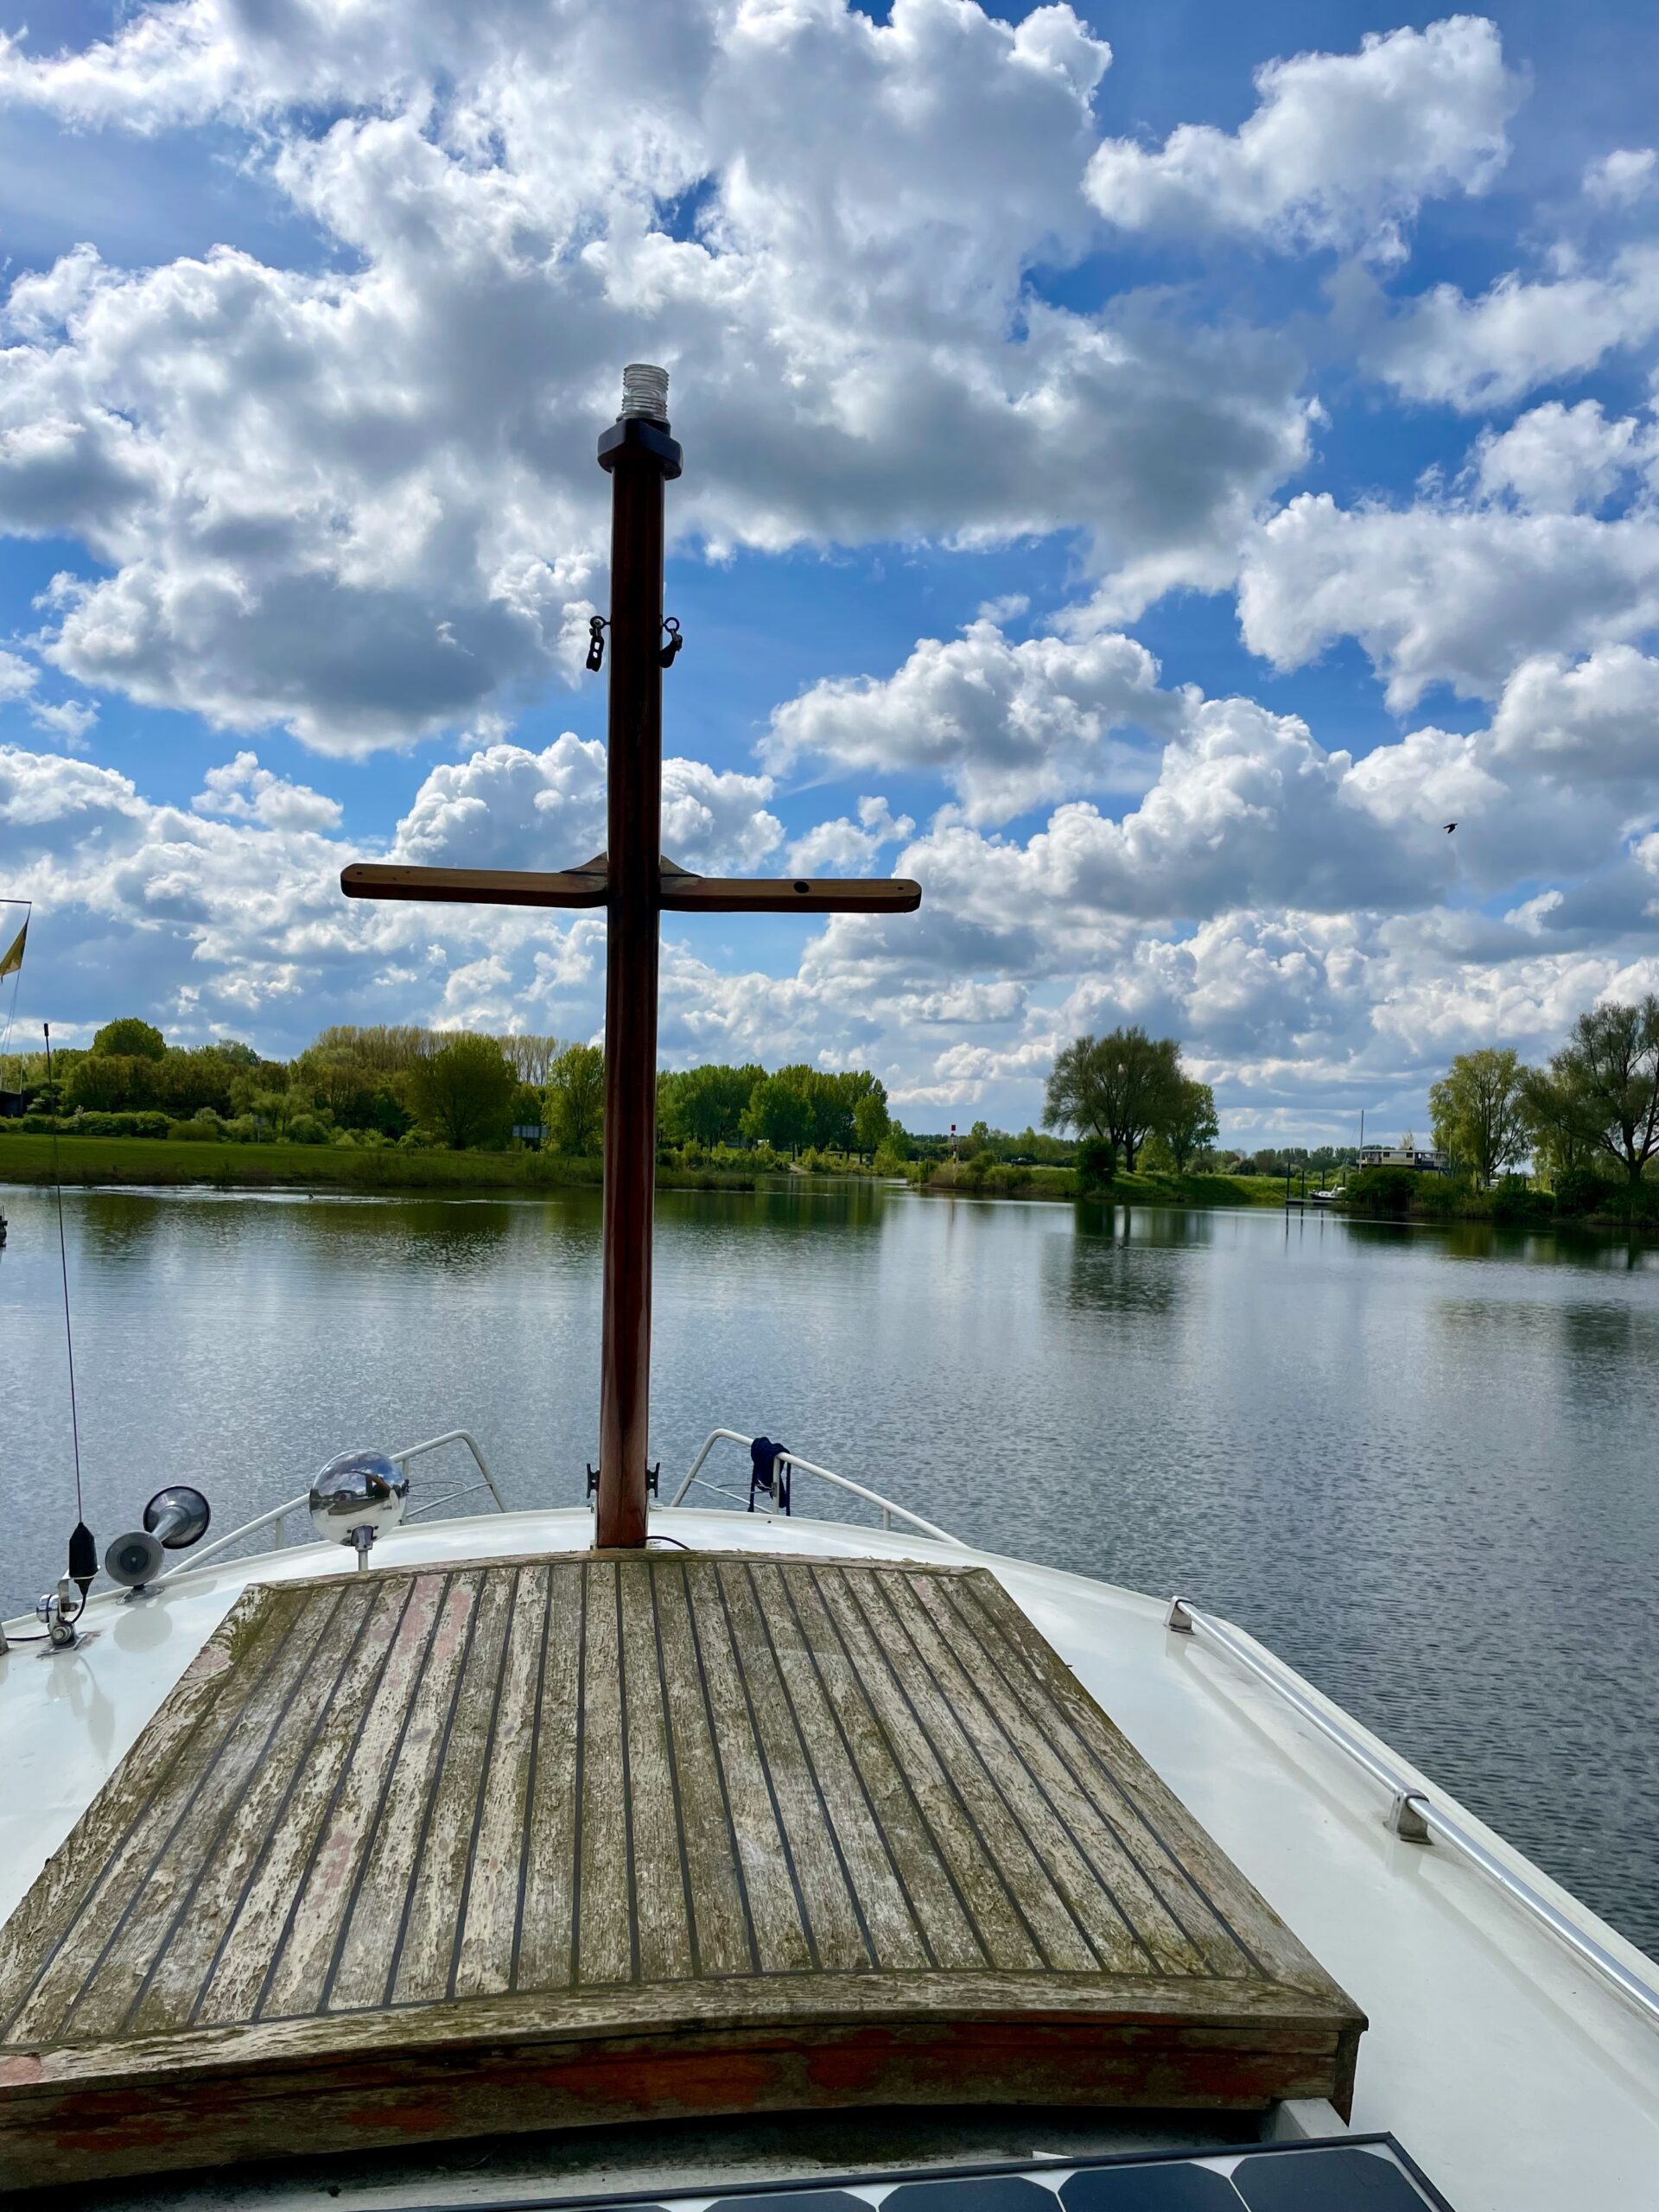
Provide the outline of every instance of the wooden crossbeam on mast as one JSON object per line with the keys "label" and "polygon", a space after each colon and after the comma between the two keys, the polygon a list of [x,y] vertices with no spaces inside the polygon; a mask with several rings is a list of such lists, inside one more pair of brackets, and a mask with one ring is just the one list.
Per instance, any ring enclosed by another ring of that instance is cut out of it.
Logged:
{"label": "wooden crossbeam on mast", "polygon": [[899,912],[919,906],[920,887],[910,880],[723,879],[693,874],[661,853],[661,674],[678,646],[663,622],[664,486],[682,473],[682,448],[669,433],[666,371],[639,364],[625,369],[622,414],[600,440],[599,463],[612,477],[611,600],[607,852],[572,868],[547,873],[353,864],[341,872],[341,890],[349,897],[607,911],[607,935],[601,1379],[596,1547],[640,1548],[645,1543],[660,913],[671,912]]}

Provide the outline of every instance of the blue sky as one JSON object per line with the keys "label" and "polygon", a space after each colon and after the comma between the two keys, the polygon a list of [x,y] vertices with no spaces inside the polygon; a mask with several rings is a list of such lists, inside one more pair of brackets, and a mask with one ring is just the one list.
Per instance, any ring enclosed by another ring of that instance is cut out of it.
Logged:
{"label": "blue sky", "polygon": [[1652,988],[1659,860],[1659,442],[1651,405],[1659,316],[1658,43],[1645,10],[1512,6],[1465,17],[1329,6],[995,10],[939,0],[855,12],[828,0],[308,3],[32,7],[0,55],[0,248],[7,255],[0,420],[0,892],[38,902],[14,1042],[44,1015],[66,1039],[137,1010],[182,1041],[228,1033],[289,1052],[331,1020],[413,1020],[597,1034],[603,938],[591,920],[346,908],[334,878],[353,856],[557,866],[601,842],[604,690],[580,668],[588,612],[604,604],[604,485],[592,456],[628,358],[664,360],[686,456],[667,591],[689,639],[666,690],[670,849],[695,867],[915,873],[925,891],[915,921],[675,925],[664,957],[664,1055],[875,1066],[911,1125],[1035,1119],[1056,1044],[1126,1019],[1180,1036],[1239,1142],[1424,1124],[1426,1088],[1454,1051],[1497,1041],[1542,1055],[1595,997]]}

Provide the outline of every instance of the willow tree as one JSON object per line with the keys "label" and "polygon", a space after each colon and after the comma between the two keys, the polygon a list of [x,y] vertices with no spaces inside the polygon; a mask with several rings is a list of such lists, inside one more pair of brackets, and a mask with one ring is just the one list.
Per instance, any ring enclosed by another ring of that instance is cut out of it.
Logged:
{"label": "willow tree", "polygon": [[1530,1123],[1527,1103],[1528,1072],[1513,1049],[1485,1048],[1455,1057],[1446,1077],[1431,1087],[1429,1097],[1434,1144],[1449,1158],[1469,1166],[1484,1187],[1489,1187],[1499,1173],[1518,1161],[1529,1147]]}
{"label": "willow tree", "polygon": [[1137,1153],[1149,1134],[1167,1125],[1176,1113],[1182,1081],[1179,1046],[1174,1039],[1153,1039],[1139,1025],[1117,1029],[1101,1038],[1084,1035],[1060,1052],[1047,1083],[1043,1118],[1045,1128],[1070,1128],[1106,1141],[1122,1154],[1127,1172],[1133,1173]]}
{"label": "willow tree", "polygon": [[1659,1147],[1659,998],[1649,993],[1640,1002],[1601,1004],[1581,1014],[1566,1046],[1553,1057],[1548,1077],[1535,1077],[1526,1087],[1527,1103],[1533,1122],[1558,1155],[1569,1147],[1603,1153],[1624,1168],[1629,1183],[1637,1183]]}

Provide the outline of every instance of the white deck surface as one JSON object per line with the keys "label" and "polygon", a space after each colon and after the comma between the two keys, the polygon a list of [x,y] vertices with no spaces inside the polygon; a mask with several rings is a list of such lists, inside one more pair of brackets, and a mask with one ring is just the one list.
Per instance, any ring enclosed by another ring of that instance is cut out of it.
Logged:
{"label": "white deck surface", "polygon": [[[1392,2130],[1460,2212],[1555,2212],[1568,2203],[1609,2212],[1651,2212],[1659,2201],[1659,2031],[1459,1856],[1399,1841],[1388,1830],[1381,1792],[1338,1750],[1227,1656],[1163,1628],[1163,1602],[1066,1574],[904,1535],[811,1521],[664,1509],[652,1526],[691,1547],[906,1557],[988,1565],[1152,1765],[1371,2018],[1360,2053],[1354,2127]],[[0,1662],[0,1918],[9,1914],[246,1583],[353,1570],[348,1552],[313,1544],[187,1572],[153,1597],[94,1597],[73,1654],[22,1644]],[[588,1513],[571,1509],[417,1525],[382,1540],[377,1565],[584,1549],[592,1536]],[[1483,1840],[1641,1977],[1659,1986],[1659,1969],[1465,1814]],[[1413,1777],[1449,1810],[1454,1802],[1422,1777]]]}

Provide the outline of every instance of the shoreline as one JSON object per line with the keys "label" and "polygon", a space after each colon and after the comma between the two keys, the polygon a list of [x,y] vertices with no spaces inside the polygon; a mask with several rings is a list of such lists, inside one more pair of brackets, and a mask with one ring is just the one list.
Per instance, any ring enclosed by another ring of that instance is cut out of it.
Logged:
{"label": "shoreline", "polygon": [[[66,1185],[207,1185],[222,1189],[346,1190],[409,1196],[472,1191],[531,1191],[601,1186],[603,1161],[540,1153],[423,1150],[165,1139],[62,1136],[57,1140],[59,1179]],[[53,1177],[53,1139],[48,1134],[0,1134],[0,1183],[50,1186]],[[770,1172],[666,1167],[658,1171],[660,1187],[749,1191],[785,1179]]]}
{"label": "shoreline", "polygon": [[[59,1135],[57,1141],[58,1176],[68,1186],[205,1186],[222,1190],[355,1191],[387,1195],[599,1188],[603,1181],[603,1160],[544,1153],[429,1150]],[[1185,1176],[1124,1175],[1087,1203],[1243,1207],[1276,1204],[1278,1186],[1269,1180],[1193,1173]],[[904,1186],[923,1197],[1077,1204],[1075,1173],[1070,1168],[997,1169],[979,1179],[964,1173],[904,1178]],[[824,1189],[843,1184],[896,1183],[893,1175],[872,1170],[704,1167],[664,1164],[657,1168],[657,1187],[666,1190],[782,1191],[801,1184]],[[0,1183],[49,1187],[53,1180],[53,1137],[35,1131],[0,1133]]]}
{"label": "shoreline", "polygon": [[[391,1197],[547,1192],[602,1186],[603,1160],[543,1153],[423,1150],[61,1135],[57,1140],[59,1175],[67,1187],[205,1187],[219,1191],[355,1192]],[[1276,1179],[1209,1174],[1119,1176],[1114,1183],[1079,1198],[1072,1170],[1041,1167],[1027,1171],[904,1176],[902,1186],[923,1198],[997,1202],[1262,1210],[1283,1205],[1283,1185]],[[1617,1232],[1647,1239],[1659,1238],[1659,1224],[1620,1213],[1496,1218],[1490,1205],[1391,1211],[1363,1210],[1338,1203],[1306,1210],[1355,1222],[1432,1228],[1478,1224],[1531,1233]],[[664,1164],[656,1170],[658,1189],[774,1194],[801,1185],[828,1190],[842,1184],[899,1184],[898,1177],[869,1170],[703,1167]],[[0,1133],[0,1184],[49,1188],[53,1180],[53,1138],[41,1133]]]}

